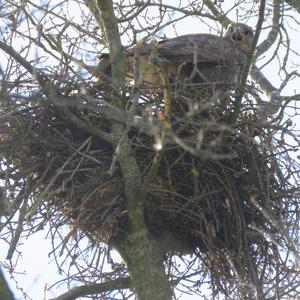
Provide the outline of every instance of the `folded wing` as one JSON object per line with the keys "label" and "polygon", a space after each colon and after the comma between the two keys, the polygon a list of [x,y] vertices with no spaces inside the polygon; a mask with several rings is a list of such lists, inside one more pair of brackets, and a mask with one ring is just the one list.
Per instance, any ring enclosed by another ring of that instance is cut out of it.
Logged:
{"label": "folded wing", "polygon": [[[138,45],[139,61],[139,74],[143,79],[146,84],[158,85],[161,81],[159,72],[150,59],[151,54],[155,53],[162,63],[163,68],[171,83],[191,76],[192,72],[196,69],[198,76],[194,77],[194,82],[220,82],[227,81],[227,83],[234,83],[238,80],[238,76],[247,58],[246,54],[238,49],[233,43],[221,37],[209,34],[189,34],[170,39],[163,40],[157,43],[154,43]],[[134,76],[134,66],[133,61],[136,47],[126,50],[126,77],[131,80]],[[103,56],[100,62],[101,71],[107,75],[110,75],[110,67],[109,56]]]}

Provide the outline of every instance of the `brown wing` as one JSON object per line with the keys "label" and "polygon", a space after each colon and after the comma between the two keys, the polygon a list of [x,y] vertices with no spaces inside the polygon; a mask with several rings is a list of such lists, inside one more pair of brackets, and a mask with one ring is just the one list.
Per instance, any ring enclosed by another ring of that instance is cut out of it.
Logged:
{"label": "brown wing", "polygon": [[[149,63],[149,56],[155,47],[159,57],[163,59],[165,69],[169,75],[171,81],[174,81],[178,69],[183,63],[187,63],[183,75],[187,75],[191,73],[192,68],[196,58],[198,67],[208,81],[224,81],[228,77],[235,78],[239,70],[246,60],[246,54],[242,52],[229,41],[220,37],[208,34],[192,34],[180,36],[172,39],[163,40],[156,44],[148,44],[138,45],[140,58],[140,68],[139,72],[147,83],[159,83],[160,80],[156,70]],[[133,56],[135,52],[135,48],[126,50],[126,74],[129,79],[133,78]],[[106,67],[108,59],[106,58],[99,63]],[[232,82],[237,80],[228,78]]]}
{"label": "brown wing", "polygon": [[[235,61],[241,63],[245,61],[246,55],[237,48],[229,41],[223,38],[209,34],[191,34],[189,35],[185,35],[174,38],[161,41],[157,44],[157,52],[160,57],[170,61],[174,60],[179,63],[186,62],[193,62],[195,53],[197,54],[198,62],[207,62],[219,64],[231,64]],[[146,44],[140,47],[140,55],[149,55],[155,46],[151,44]],[[126,55],[133,55],[134,50],[129,50]]]}

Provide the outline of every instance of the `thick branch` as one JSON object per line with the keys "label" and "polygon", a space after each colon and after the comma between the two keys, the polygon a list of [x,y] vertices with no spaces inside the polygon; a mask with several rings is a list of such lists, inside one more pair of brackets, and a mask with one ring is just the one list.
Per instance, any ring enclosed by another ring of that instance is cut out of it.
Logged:
{"label": "thick branch", "polygon": [[82,120],[67,107],[61,107],[61,111],[68,117],[70,121],[80,128],[87,132],[93,136],[95,136],[111,144],[112,146],[113,142],[113,139],[112,135],[101,130],[97,127]]}
{"label": "thick branch", "polygon": [[1,270],[0,271],[0,299],[7,300],[13,300],[15,299],[13,293],[11,291]]}
{"label": "thick branch", "polygon": [[227,28],[231,22],[232,21],[228,18],[217,9],[212,1],[208,0],[203,0],[203,2],[216,17],[221,24],[223,24],[223,26]]}
{"label": "thick branch", "polygon": [[99,9],[97,7],[95,0],[84,0],[85,5],[87,6],[93,15],[98,24],[101,29],[102,27],[102,25],[100,13]]}
{"label": "thick branch", "polygon": [[299,13],[300,13],[300,0],[285,0],[285,2],[286,2],[291,6]]}
{"label": "thick branch", "polygon": [[[115,146],[116,148],[115,153],[118,158],[125,181],[125,192],[128,202],[128,214],[134,228],[135,221],[138,225],[135,229],[139,230],[140,226],[144,226],[143,215],[139,216],[136,212],[140,210],[140,206],[143,206],[143,202],[137,195],[141,184],[139,176],[140,172],[138,164],[131,152],[128,138],[126,134],[126,129],[124,132],[124,126],[120,126],[119,124],[113,124],[113,133],[115,141]],[[118,31],[117,20],[114,15],[113,4],[112,0],[97,0],[96,5],[99,10],[107,41],[109,45],[111,62],[112,64],[112,74],[114,82],[119,86],[123,85],[125,76],[124,67],[124,54],[121,43],[120,36]],[[112,97],[121,99],[120,95],[114,95],[118,92],[114,88]],[[135,217],[130,218],[131,211]],[[141,209],[141,213],[143,214],[143,209]]]}
{"label": "thick branch", "polygon": [[[131,148],[128,136],[128,128],[114,123],[112,132],[115,140],[115,155],[118,159],[124,180],[124,187],[127,203],[127,209],[128,225],[124,233],[123,239],[119,239],[115,241],[115,246],[126,261],[133,285],[139,299],[144,300],[154,300],[158,299],[171,300],[173,291],[164,270],[163,255],[160,245],[150,234],[144,219],[145,193],[142,192],[141,173],[140,167]],[[117,87],[113,90],[112,97],[115,102],[122,98],[122,87],[125,81],[124,62],[124,54],[121,43],[117,25],[117,21],[114,14],[112,1],[108,0],[97,0],[97,6],[99,10],[105,33],[109,45],[112,68],[112,78]],[[115,94],[119,87],[119,93]],[[121,103],[121,108],[125,104]]]}
{"label": "thick branch", "polygon": [[112,78],[116,81],[117,85],[123,86],[125,79],[124,58],[124,54],[118,29],[117,20],[114,13],[113,6],[113,2],[110,0],[97,0],[96,4],[100,12],[101,18],[103,25],[105,33],[106,38],[109,46],[111,63],[112,65]]}
{"label": "thick branch", "polygon": [[264,75],[259,69],[256,65],[253,65],[251,69],[251,76],[253,79],[260,87],[266,94],[270,99],[271,97],[273,92],[277,90],[276,89]]}
{"label": "thick branch", "polygon": [[259,37],[261,32],[262,25],[264,20],[265,8],[266,1],[265,0],[261,0],[260,3],[258,18],[255,35],[253,41],[250,52],[249,52],[247,61],[243,69],[242,76],[240,82],[240,87],[237,91],[237,93],[235,101],[235,106],[231,121],[235,121],[240,111],[242,99],[244,95],[245,92],[244,87],[245,87],[250,68],[251,64]]}
{"label": "thick branch", "polygon": [[[266,39],[257,47],[254,60],[256,59],[268,50],[269,50],[276,40],[279,32],[279,23],[281,15],[280,10],[282,0],[273,0],[273,13],[272,26],[270,31]],[[251,68],[250,73],[252,78],[260,87],[266,94],[269,98],[272,103],[274,91],[276,94],[276,89],[270,82],[263,74],[254,63]],[[274,106],[272,110],[274,112]]]}
{"label": "thick branch", "polygon": [[[12,292],[11,291],[8,284],[7,283],[3,273],[1,269],[0,270],[0,299],[10,300],[14,300],[15,299]],[[2,187],[0,189],[0,219],[1,217],[1,216],[6,214],[6,207],[4,191]]]}
{"label": "thick branch", "polygon": [[56,298],[51,299],[53,300],[72,300],[76,299],[80,297],[101,293],[117,290],[122,289],[126,289],[131,288],[131,283],[130,278],[121,278],[107,282],[97,284],[85,285],[76,287],[63,294]]}
{"label": "thick branch", "polygon": [[273,10],[272,27],[265,40],[258,45],[256,50],[255,57],[256,58],[257,58],[262,54],[269,50],[270,48],[275,42],[277,38],[279,31],[279,24],[280,18],[281,16],[280,11],[282,0],[273,0]]}

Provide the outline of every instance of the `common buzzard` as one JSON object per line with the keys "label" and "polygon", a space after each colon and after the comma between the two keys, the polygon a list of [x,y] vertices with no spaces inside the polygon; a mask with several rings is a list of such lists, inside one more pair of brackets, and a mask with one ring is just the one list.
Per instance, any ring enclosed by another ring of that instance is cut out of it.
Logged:
{"label": "common buzzard", "polygon": [[[224,37],[208,34],[190,34],[160,41],[156,44],[150,43],[139,44],[132,48],[127,49],[125,53],[125,68],[126,78],[131,81],[134,77],[134,73],[139,74],[144,86],[161,86],[161,79],[158,73],[161,67],[168,78],[169,83],[174,83],[188,79],[190,82],[204,84],[206,83],[215,85],[225,84],[226,86],[236,84],[239,80],[240,75],[247,58],[247,54],[251,48],[254,34],[252,28],[242,23],[232,23],[228,28]],[[111,64],[109,54],[101,54],[97,73],[108,78],[111,74]],[[160,62],[160,67],[158,68],[153,61],[153,55],[156,55]],[[138,64],[134,64],[135,53],[138,53]],[[135,69],[134,65],[139,65],[138,71]]]}

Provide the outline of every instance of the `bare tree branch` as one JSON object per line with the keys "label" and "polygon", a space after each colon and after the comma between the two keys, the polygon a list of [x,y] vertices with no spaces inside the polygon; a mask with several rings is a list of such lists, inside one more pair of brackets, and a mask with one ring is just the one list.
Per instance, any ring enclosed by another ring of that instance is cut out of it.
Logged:
{"label": "bare tree branch", "polygon": [[256,48],[257,43],[260,35],[262,26],[264,19],[266,1],[265,0],[261,0],[259,9],[258,20],[256,26],[256,30],[250,52],[248,54],[248,58],[246,63],[243,69],[241,77],[239,86],[237,90],[237,94],[235,100],[235,106],[234,111],[232,115],[231,121],[234,123],[236,120],[240,112],[241,104],[245,92],[244,88],[245,88],[249,72],[253,58]]}
{"label": "bare tree branch", "polygon": [[[59,98],[59,94],[56,88],[42,71],[35,68],[25,59],[15,51],[12,47],[7,45],[0,41],[0,48],[10,55],[31,74],[37,81],[45,94],[49,99],[53,103],[57,103],[57,98]],[[70,118],[70,120],[83,129],[86,130],[92,134],[97,136],[106,141],[112,143],[112,137],[108,134],[101,130],[95,127],[93,128],[80,119],[65,106],[61,106],[61,110]]]}
{"label": "bare tree branch", "polygon": [[299,13],[300,13],[300,1],[298,0],[285,0],[285,2],[286,2],[291,6]]}
{"label": "bare tree branch", "polygon": [[273,0],[273,13],[272,24],[271,29],[268,34],[264,41],[259,44],[256,49],[254,60],[264,53],[274,44],[277,38],[279,31],[279,23],[281,16],[281,12],[282,0]]}
{"label": "bare tree branch", "polygon": [[51,299],[52,300],[73,300],[82,297],[100,293],[123,289],[128,289],[132,287],[131,281],[130,278],[117,278],[119,279],[112,280],[107,282],[96,284],[85,285],[76,287],[63,294],[58,297]]}
{"label": "bare tree branch", "polygon": [[216,17],[221,24],[223,24],[224,27],[227,28],[231,22],[231,20],[223,14],[219,12],[219,11],[216,7],[214,3],[210,0],[204,0],[203,2],[211,11]]}
{"label": "bare tree branch", "polygon": [[112,77],[116,82],[120,86],[124,85],[125,75],[124,77],[125,72],[124,65],[124,55],[123,48],[121,42],[116,19],[114,13],[113,6],[113,2],[110,0],[97,0],[96,4],[100,12],[100,14],[103,25],[105,31],[105,35],[109,46],[111,63],[112,65]]}

